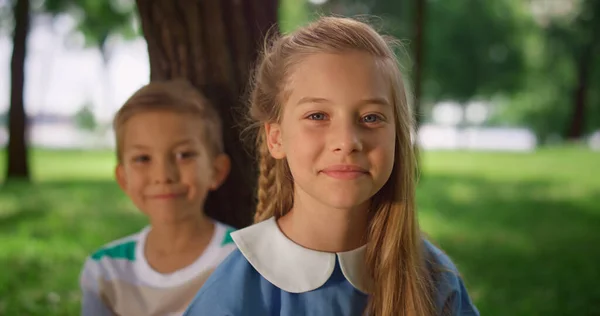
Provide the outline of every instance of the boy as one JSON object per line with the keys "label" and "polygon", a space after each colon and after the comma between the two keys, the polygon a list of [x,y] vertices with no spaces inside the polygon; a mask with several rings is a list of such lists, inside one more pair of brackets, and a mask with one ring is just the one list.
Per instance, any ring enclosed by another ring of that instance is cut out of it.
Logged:
{"label": "boy", "polygon": [[118,162],[115,173],[118,184],[140,211],[147,215],[150,225],[137,233],[109,243],[86,259],[80,278],[82,293],[82,315],[146,315],[181,315],[211,272],[235,247],[229,236],[231,228],[206,216],[203,207],[208,191],[218,189],[229,173],[230,161],[224,152],[220,119],[217,112],[201,94],[188,82],[178,81],[153,82],[143,87],[130,97],[116,115],[114,121]]}

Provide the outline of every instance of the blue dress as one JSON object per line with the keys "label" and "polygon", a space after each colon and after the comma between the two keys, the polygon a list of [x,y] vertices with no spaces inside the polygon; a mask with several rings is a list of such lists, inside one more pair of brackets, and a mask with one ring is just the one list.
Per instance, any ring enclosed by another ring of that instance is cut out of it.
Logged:
{"label": "blue dress", "polygon": [[[301,315],[328,316],[362,316],[368,300],[366,292],[367,285],[363,279],[365,246],[351,251],[340,253],[328,253],[306,249],[288,239],[279,229],[273,218],[230,234],[238,247],[214,272],[197,294],[184,314],[186,316],[208,315],[212,316],[271,315],[297,316]],[[436,306],[440,311],[444,305],[452,311],[449,315],[479,316],[479,312],[472,303],[456,269],[448,257],[430,243],[425,242],[429,249],[447,272],[442,272],[436,283],[437,291],[434,300]]]}

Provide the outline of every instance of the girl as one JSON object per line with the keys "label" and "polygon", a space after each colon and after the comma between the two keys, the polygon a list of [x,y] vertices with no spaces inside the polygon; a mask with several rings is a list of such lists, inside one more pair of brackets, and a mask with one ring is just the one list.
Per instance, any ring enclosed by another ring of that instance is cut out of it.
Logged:
{"label": "girl", "polygon": [[448,257],[423,238],[418,228],[415,207],[415,164],[411,140],[411,115],[396,58],[389,43],[368,25],[349,18],[323,17],[316,22],[278,39],[268,46],[257,69],[251,100],[250,115],[258,129],[257,145],[260,162],[260,172],[256,224],[231,234],[238,248],[221,264],[196,296],[184,315],[378,315],[478,315],[454,266]]}

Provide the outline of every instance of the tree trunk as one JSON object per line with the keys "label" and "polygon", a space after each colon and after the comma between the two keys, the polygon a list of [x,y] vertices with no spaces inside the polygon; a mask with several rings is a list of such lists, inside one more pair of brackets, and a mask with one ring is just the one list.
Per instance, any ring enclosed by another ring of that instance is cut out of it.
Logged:
{"label": "tree trunk", "polygon": [[416,130],[420,127],[422,120],[421,98],[422,92],[422,79],[424,60],[424,39],[425,17],[425,6],[426,8],[425,0],[416,0],[415,29],[415,47],[414,54],[415,58],[414,79],[414,108],[416,124]]}
{"label": "tree trunk", "polygon": [[573,110],[567,134],[567,139],[572,140],[579,140],[583,136],[584,128],[584,117],[586,105],[586,97],[587,93],[591,60],[589,57],[591,57],[591,49],[588,49],[590,53],[585,54],[584,58],[577,61],[577,84],[574,90],[573,97]]}
{"label": "tree trunk", "polygon": [[256,1],[252,0],[137,0],[137,5],[145,38],[147,42],[151,69],[151,80],[186,78],[204,93],[218,108],[223,120],[225,149],[232,159],[232,169],[230,175],[221,188],[209,195],[206,206],[206,210],[209,216],[238,228],[251,224],[254,201],[255,175],[256,168],[254,161],[245,150],[240,138],[235,115],[243,104],[243,97],[258,50],[262,45],[263,35],[277,22],[277,0]]}
{"label": "tree trunk", "polygon": [[422,77],[424,61],[424,49],[425,9],[425,0],[416,0],[415,29],[414,35],[415,41],[415,50],[414,48],[415,64],[413,81],[414,87],[414,108],[413,108],[415,119],[415,137],[414,150],[417,161],[417,165],[420,166],[422,160],[421,157],[422,154],[419,148],[418,139],[419,130],[421,126],[423,113],[421,101],[422,89]]}
{"label": "tree trunk", "polygon": [[[582,23],[580,32],[590,31],[589,37],[583,47],[580,55],[576,57],[575,62],[577,66],[577,82],[573,92],[573,109],[569,126],[567,133],[567,139],[572,140],[581,140],[585,131],[585,115],[587,104],[587,96],[595,54],[596,46],[600,40],[600,31],[593,20],[588,20]],[[597,14],[592,14],[592,19],[597,19],[600,12],[600,6],[599,2],[586,2],[590,11]]]}
{"label": "tree trunk", "polygon": [[24,69],[26,53],[26,43],[29,26],[29,15],[30,7],[29,0],[18,0],[13,8],[15,25],[13,36],[13,49],[11,63],[11,88],[10,105],[8,119],[8,126],[9,134],[7,162],[7,172],[6,176],[7,180],[14,179],[22,179],[29,180],[30,175],[28,161],[26,135],[26,115],[24,105]]}

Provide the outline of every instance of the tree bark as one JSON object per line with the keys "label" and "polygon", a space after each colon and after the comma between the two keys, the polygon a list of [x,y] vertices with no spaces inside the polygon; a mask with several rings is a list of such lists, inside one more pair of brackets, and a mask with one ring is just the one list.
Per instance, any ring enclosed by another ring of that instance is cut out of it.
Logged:
{"label": "tree bark", "polygon": [[[424,50],[425,44],[424,40],[425,22],[425,10],[426,5],[425,0],[416,0],[416,9],[414,30],[415,46],[414,52],[415,60],[415,65],[413,79],[414,83],[414,105],[413,109],[415,118],[415,125],[414,129],[415,137],[415,141],[413,146],[418,168],[419,170],[422,160],[422,152],[419,147],[418,138],[420,128],[422,123],[423,115],[421,99],[422,93],[422,76],[424,67]],[[422,171],[418,170],[420,176]]]}
{"label": "tree bark", "polygon": [[584,124],[586,105],[586,97],[588,89],[588,85],[591,61],[591,47],[588,47],[583,57],[577,61],[577,83],[573,95],[573,110],[567,134],[567,139],[572,140],[579,140],[583,136],[584,130]]}
{"label": "tree bark", "polygon": [[251,223],[254,200],[256,166],[240,139],[236,115],[244,104],[243,97],[257,53],[267,32],[277,22],[277,0],[137,0],[137,6],[145,39],[148,45],[151,73],[150,80],[160,80],[178,78],[186,78],[202,92],[217,106],[223,120],[225,149],[232,159],[232,169],[230,175],[221,188],[209,195],[205,208],[208,215],[218,220],[238,228],[246,226]]}
{"label": "tree bark", "polygon": [[575,23],[578,25],[578,30],[579,36],[584,39],[581,44],[579,52],[573,55],[576,66],[577,75],[576,84],[573,90],[573,104],[570,122],[566,134],[566,138],[570,140],[580,140],[583,136],[585,132],[585,114],[587,110],[587,96],[590,86],[590,81],[592,77],[594,58],[600,49],[600,30],[598,27],[598,16],[600,13],[600,1],[590,0],[582,2],[582,12]]}
{"label": "tree bark", "polygon": [[582,48],[581,54],[576,56],[575,62],[577,66],[577,82],[573,92],[573,110],[571,116],[570,123],[567,132],[566,138],[570,140],[579,140],[583,137],[585,130],[585,113],[587,109],[587,97],[596,48],[600,39],[600,31],[593,19],[598,19],[598,13],[600,13],[600,5],[598,1],[594,2],[589,1],[584,4],[584,10],[589,10],[597,14],[592,14],[591,20],[584,21],[580,28],[580,32],[590,31],[589,36]]}
{"label": "tree bark", "polygon": [[26,132],[27,120],[24,105],[24,70],[26,54],[26,42],[29,29],[30,19],[29,15],[30,7],[29,0],[17,0],[13,9],[15,25],[13,35],[13,49],[11,61],[11,86],[10,105],[8,117],[8,126],[9,134],[7,162],[7,172],[6,176],[7,180],[14,179],[20,179],[29,180],[30,174],[28,161]]}
{"label": "tree bark", "polygon": [[424,52],[425,44],[424,40],[426,0],[416,0],[415,29],[415,47],[414,54],[415,58],[414,81],[414,106],[416,130],[419,128],[422,122],[422,108],[421,104],[422,86],[422,78],[424,62]]}

